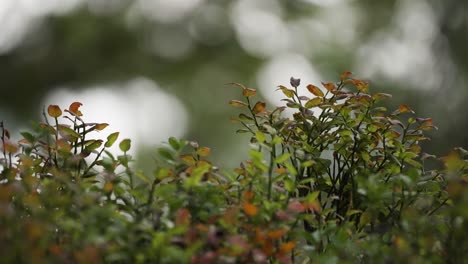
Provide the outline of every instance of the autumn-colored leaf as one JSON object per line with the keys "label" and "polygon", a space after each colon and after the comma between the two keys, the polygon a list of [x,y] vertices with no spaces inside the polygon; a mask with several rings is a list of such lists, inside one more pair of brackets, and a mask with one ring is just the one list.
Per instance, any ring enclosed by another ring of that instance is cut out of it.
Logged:
{"label": "autumn-colored leaf", "polygon": [[288,242],[281,244],[280,248],[280,252],[284,254],[287,253],[291,252],[295,247],[296,245],[296,243],[292,241],[288,241]]}
{"label": "autumn-colored leaf", "polygon": [[353,72],[347,71],[346,71],[342,73],[340,77],[340,80],[343,81],[349,77],[352,73]]}
{"label": "autumn-colored leaf", "polygon": [[289,203],[287,208],[289,209],[287,210],[295,213],[301,213],[305,211],[307,209],[298,201],[293,201]]}
{"label": "autumn-colored leaf", "polygon": [[19,148],[17,145],[9,141],[5,140],[3,146],[4,151],[7,153],[8,153],[12,154],[17,152]]}
{"label": "autumn-colored leaf", "polygon": [[48,108],[48,114],[52,117],[56,118],[61,116],[62,115],[62,111],[58,105],[49,105]]}
{"label": "autumn-colored leaf", "polygon": [[407,112],[414,113],[414,112],[410,107],[405,104],[401,104],[403,105],[400,105],[398,109],[398,113],[405,113]]}
{"label": "autumn-colored leaf", "polygon": [[321,82],[324,87],[329,91],[332,91],[336,89],[335,84],[331,83],[327,83]]}
{"label": "autumn-colored leaf", "polygon": [[287,228],[281,228],[279,229],[273,230],[268,232],[267,235],[270,238],[275,240],[279,239],[283,236],[285,235],[288,230]]}
{"label": "autumn-colored leaf", "polygon": [[258,208],[254,205],[251,203],[247,202],[243,204],[243,209],[246,215],[247,215],[251,217],[255,216],[258,212]]}
{"label": "autumn-colored leaf", "polygon": [[197,149],[196,153],[202,157],[205,157],[209,155],[211,151],[210,148],[206,147],[202,147],[198,149]]}
{"label": "autumn-colored leaf", "polygon": [[184,155],[182,155],[180,156],[181,160],[182,160],[189,165],[193,165],[192,166],[196,164],[196,161],[192,155],[188,154]]}
{"label": "autumn-colored leaf", "polygon": [[266,107],[266,103],[262,101],[259,101],[254,105],[253,110],[255,114],[256,112],[256,114],[264,112]]}
{"label": "autumn-colored leaf", "polygon": [[230,99],[229,104],[237,107],[242,107],[247,106],[247,103],[237,100],[231,100]]}
{"label": "autumn-colored leaf", "polygon": [[287,173],[287,169],[283,167],[279,167],[281,168],[276,168],[275,167],[274,172],[278,174],[283,174]]}
{"label": "autumn-colored leaf", "polygon": [[321,90],[321,89],[316,86],[315,86],[311,84],[307,85],[307,87],[308,91],[310,92],[316,96],[320,97],[324,97],[324,93]]}
{"label": "autumn-colored leaf", "polygon": [[74,103],[70,104],[69,109],[68,108],[69,112],[70,112],[77,116],[82,116],[82,114],[80,110],[79,112],[79,107],[83,105],[82,104],[81,102],[72,102]]}
{"label": "autumn-colored leaf", "polygon": [[255,95],[256,94],[256,90],[254,89],[247,88],[243,90],[243,96],[246,97],[250,97]]}
{"label": "autumn-colored leaf", "polygon": [[355,79],[350,79],[346,82],[350,81],[348,82],[352,83],[359,91],[363,92],[367,92],[368,90],[369,83],[363,80]]}
{"label": "autumn-colored leaf", "polygon": [[99,123],[101,124],[97,124],[92,128],[99,131],[100,131],[106,128],[109,124],[105,123]]}
{"label": "autumn-colored leaf", "polygon": [[177,226],[184,225],[186,225],[190,223],[190,212],[189,210],[185,208],[182,208],[178,210],[177,209],[175,222]]}
{"label": "autumn-colored leaf", "polygon": [[245,86],[239,83],[227,83],[230,85],[236,86],[242,88],[243,90],[247,89]]}
{"label": "autumn-colored leaf", "polygon": [[378,101],[389,98],[392,98],[392,95],[391,94],[381,93],[375,93],[377,94],[373,94],[372,97],[374,100]]}
{"label": "autumn-colored leaf", "polygon": [[253,191],[247,191],[243,194],[243,198],[248,201],[250,201],[252,198],[253,200],[253,198],[255,194]]}

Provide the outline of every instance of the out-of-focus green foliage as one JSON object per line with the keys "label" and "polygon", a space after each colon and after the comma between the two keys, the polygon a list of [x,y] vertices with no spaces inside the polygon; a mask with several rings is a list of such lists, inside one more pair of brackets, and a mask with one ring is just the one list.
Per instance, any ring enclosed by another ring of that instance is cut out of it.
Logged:
{"label": "out-of-focus green foliage", "polygon": [[[271,108],[264,102],[255,100],[257,90],[234,83],[235,89],[241,89],[243,100],[230,100],[231,105],[244,109],[235,120],[243,126],[237,132],[249,134],[251,150],[241,166],[231,171],[222,171],[208,160],[212,150],[195,142],[170,138],[166,146],[159,149],[157,167],[152,175],[147,175],[129,165],[134,160],[127,153],[131,146],[130,138],[118,141],[118,132],[111,133],[105,141],[92,139],[89,133],[106,129],[107,123],[85,123],[77,101],[65,110],[54,104],[43,110],[44,122],[37,124],[33,131],[21,133],[23,137],[18,143],[10,141],[10,133],[1,122],[0,227],[0,251],[3,261],[18,263],[102,263],[319,263],[328,262],[353,263],[400,262],[423,263],[461,263],[467,256],[467,204],[468,151],[458,147],[442,159],[444,167],[438,170],[425,170],[424,161],[437,158],[422,152],[419,142],[427,139],[424,132],[434,128],[431,118],[417,118],[410,107],[403,105],[391,112],[377,103],[392,96],[382,93],[370,94],[368,81],[350,78],[350,72],[344,72],[337,83],[322,83],[323,89],[309,83],[307,95],[299,94],[300,79],[291,78],[290,86],[280,86],[279,90],[285,95],[286,106]],[[106,149],[118,143],[123,155],[114,156]],[[281,114],[287,109],[295,111],[291,119]],[[62,118],[68,119],[70,125],[60,122]]]}
{"label": "out-of-focus green foliage", "polygon": [[[1,91],[0,102],[2,110],[12,111],[16,119],[24,121],[34,117],[44,95],[54,87],[67,86],[79,89],[101,83],[114,83],[141,76],[154,80],[169,92],[180,98],[187,107],[192,119],[187,136],[213,146],[214,158],[219,162],[233,164],[228,157],[217,151],[226,147],[235,148],[238,142],[235,137],[224,138],[231,128],[227,126],[211,127],[209,123],[221,123],[225,115],[232,112],[212,103],[212,95],[228,98],[234,95],[219,88],[225,83],[237,79],[254,86],[258,72],[269,59],[252,53],[244,48],[230,18],[236,15],[232,11],[240,1],[212,0],[199,1],[199,6],[189,14],[180,19],[161,21],[134,12],[135,3],[152,1],[110,1],[117,3],[99,11],[92,10],[91,5],[104,5],[105,1],[84,1],[69,13],[49,15],[38,21],[18,44],[0,55]],[[411,99],[411,103],[417,112],[432,116],[439,123],[445,122],[443,128],[426,147],[435,153],[443,153],[452,145],[466,146],[468,140],[464,129],[452,129],[452,126],[468,128],[467,120],[463,115],[467,98],[466,75],[468,68],[466,25],[467,2],[457,0],[438,1],[426,0],[404,1],[392,0],[386,1],[361,0],[357,1],[341,1],[336,8],[346,5],[352,7],[343,14],[349,14],[357,10],[356,26],[348,29],[356,34],[356,41],[349,43],[342,39],[346,34],[321,40],[322,35],[311,36],[310,41],[286,51],[300,53],[315,66],[324,80],[347,68],[368,68],[367,54],[361,54],[360,49],[374,38],[390,35],[398,18],[399,7],[407,3],[415,3],[429,8],[433,14],[434,38],[428,38],[427,43],[435,57],[434,67],[442,76],[435,90],[424,92],[418,89],[421,85],[407,82],[400,78],[387,78],[378,83],[382,90],[391,91],[395,98],[393,107]],[[295,43],[308,32],[307,27],[309,19],[317,19],[318,32],[333,36],[335,28],[326,26],[341,17],[342,13],[328,12],[329,17],[324,21],[319,19],[325,7],[319,1],[283,0],[270,3],[278,18],[288,24],[290,33],[272,42],[287,39]],[[191,49],[185,56],[173,56],[152,50],[157,43],[176,46],[190,41]],[[417,16],[412,23],[418,29],[411,34],[420,35],[419,26],[427,26],[427,21]],[[305,24],[306,29],[297,34],[292,29]],[[416,76],[422,81],[431,77],[431,72],[425,76]],[[408,10],[407,14],[417,14],[419,10]],[[346,28],[350,25],[345,23],[338,28]],[[434,102],[429,107],[425,101]],[[260,5],[269,1],[258,1]],[[179,34],[186,37],[179,40]]]}

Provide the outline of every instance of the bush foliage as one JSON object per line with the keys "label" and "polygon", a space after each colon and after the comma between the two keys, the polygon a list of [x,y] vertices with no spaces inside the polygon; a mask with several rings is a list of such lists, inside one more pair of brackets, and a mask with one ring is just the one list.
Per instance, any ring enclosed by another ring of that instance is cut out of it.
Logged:
{"label": "bush foliage", "polygon": [[[11,141],[9,131],[1,123],[0,230],[0,251],[3,261],[11,263],[204,263],[433,263],[462,263],[467,256],[468,243],[465,235],[468,231],[468,182],[467,151],[458,147],[441,159],[421,151],[420,142],[428,139],[424,132],[435,128],[430,118],[417,118],[406,104],[391,112],[377,103],[392,96],[382,93],[370,94],[367,81],[350,78],[350,72],[344,72],[337,83],[322,83],[323,89],[309,83],[307,95],[298,94],[300,80],[292,78],[289,87],[279,86],[287,106],[268,108],[264,102],[255,100],[256,90],[234,83],[243,99],[228,102],[242,112],[234,120],[242,127],[236,132],[249,134],[251,148],[245,161],[232,171],[222,171],[209,161],[210,149],[192,141],[170,138],[166,145],[158,150],[159,157],[153,175],[146,175],[131,166],[133,158],[127,153],[131,146],[130,139],[118,140],[119,132],[111,133],[105,141],[91,138],[90,132],[105,130],[107,124],[85,122],[80,111],[81,103],[74,102],[64,112],[58,105],[50,105],[44,113],[44,122],[36,124],[30,132],[20,132],[23,138],[16,143]],[[426,159],[437,159],[443,166],[436,170],[427,170],[424,165]],[[107,149],[117,143],[122,153],[117,156]],[[291,115],[283,113],[286,109],[295,112]]]}

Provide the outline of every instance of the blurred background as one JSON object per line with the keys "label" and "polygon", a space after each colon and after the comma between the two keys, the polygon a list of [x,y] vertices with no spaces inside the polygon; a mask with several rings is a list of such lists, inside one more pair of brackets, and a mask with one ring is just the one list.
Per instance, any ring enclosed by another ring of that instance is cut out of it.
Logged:
{"label": "blurred background", "polygon": [[196,140],[202,145],[211,147],[214,161],[225,168],[237,166],[248,148],[248,137],[234,134],[239,125],[228,121],[239,110],[227,105],[228,100],[239,98],[240,90],[224,85],[234,81],[259,90],[261,96],[269,105],[280,104],[281,93],[275,91],[278,84],[289,85],[290,76],[302,78],[302,85],[337,80],[341,72],[351,70],[357,77],[371,81],[371,91],[391,93],[395,98],[385,105],[392,110],[402,103],[410,105],[419,117],[432,117],[439,130],[431,135],[432,141],[424,143],[426,152],[441,155],[454,146],[468,147],[468,106],[468,1],[458,0],[251,0],[0,0],[0,118],[11,131],[20,131],[28,128],[31,120],[40,120],[43,106],[53,103],[65,108],[73,101],[83,102],[82,111],[87,121],[106,122],[111,125],[98,136],[105,137],[116,130],[132,140],[133,153],[143,164],[154,159],[156,146],[173,136]]}

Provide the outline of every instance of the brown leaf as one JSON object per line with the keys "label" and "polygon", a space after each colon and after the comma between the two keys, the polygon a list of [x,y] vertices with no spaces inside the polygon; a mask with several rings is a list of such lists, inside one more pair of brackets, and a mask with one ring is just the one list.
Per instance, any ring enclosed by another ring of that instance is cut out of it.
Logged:
{"label": "brown leaf", "polygon": [[349,71],[346,71],[342,73],[340,77],[340,80],[343,81],[353,73]]}
{"label": "brown leaf", "polygon": [[266,107],[266,103],[262,101],[258,101],[253,108],[253,110],[256,114],[264,112]]}
{"label": "brown leaf", "polygon": [[335,85],[332,83],[326,83],[322,82],[322,84],[328,91],[332,91],[336,89]]}
{"label": "brown leaf", "polygon": [[316,96],[320,97],[324,97],[324,93],[321,90],[321,89],[316,86],[315,86],[311,84],[307,85],[307,87],[308,91],[310,92]]}
{"label": "brown leaf", "polygon": [[243,90],[243,96],[246,97],[250,97],[255,95],[256,94],[256,90],[254,89],[247,88]]}
{"label": "brown leaf", "polygon": [[247,103],[237,100],[231,100],[230,99],[229,104],[237,107],[242,107],[247,106]]}
{"label": "brown leaf", "polygon": [[58,105],[49,105],[48,108],[48,114],[52,117],[56,118],[61,116],[62,115],[62,111]]}
{"label": "brown leaf", "polygon": [[76,115],[77,116],[82,116],[82,114],[80,110],[79,112],[79,107],[83,105],[82,104],[81,102],[73,102],[69,107],[68,111]]}

